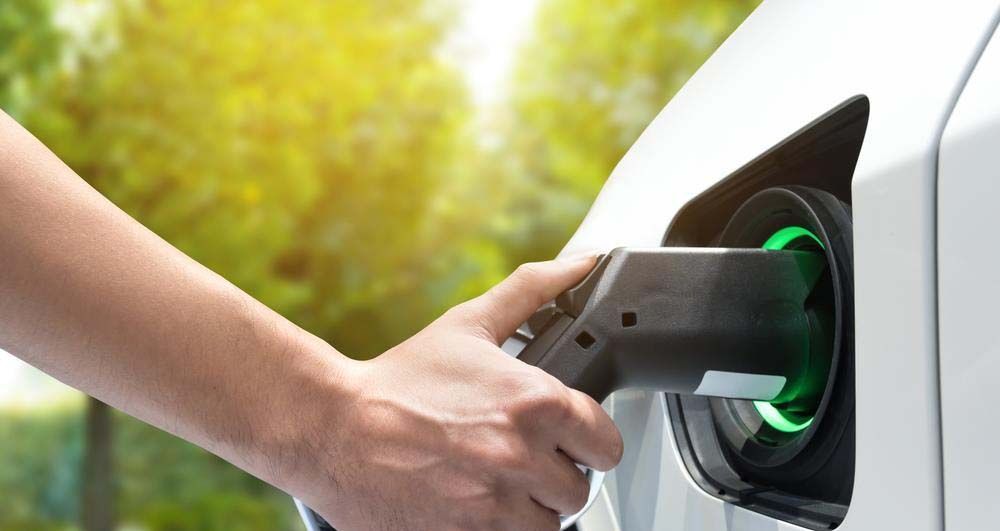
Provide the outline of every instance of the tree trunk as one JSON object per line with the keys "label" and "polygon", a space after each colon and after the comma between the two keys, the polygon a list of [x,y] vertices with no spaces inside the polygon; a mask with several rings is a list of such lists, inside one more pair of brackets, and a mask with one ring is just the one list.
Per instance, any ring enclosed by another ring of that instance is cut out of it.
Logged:
{"label": "tree trunk", "polygon": [[88,398],[86,415],[85,438],[82,477],[81,522],[83,531],[112,531],[115,527],[115,498],[113,456],[113,422],[112,411],[110,407],[94,398]]}

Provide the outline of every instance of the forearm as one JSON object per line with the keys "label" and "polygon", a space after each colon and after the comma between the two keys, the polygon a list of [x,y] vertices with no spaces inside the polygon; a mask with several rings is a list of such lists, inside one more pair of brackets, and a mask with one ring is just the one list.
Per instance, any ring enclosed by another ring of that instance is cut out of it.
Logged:
{"label": "forearm", "polygon": [[606,471],[621,459],[622,441],[612,422],[598,404],[539,370],[509,357],[498,345],[542,304],[579,281],[594,265],[593,258],[525,265],[488,293],[455,307],[413,337],[370,362],[352,362],[169,245],[107,201],[22,128],[0,112],[0,347],[70,384],[130,414],[202,446],[311,504],[339,529],[559,529],[559,515],[578,512],[587,500],[588,482],[573,461]]}
{"label": "forearm", "polygon": [[275,456],[287,454],[285,446],[298,444],[300,426],[308,426],[311,419],[275,418],[298,410],[290,405],[297,393],[349,398],[340,389],[342,369],[351,363],[319,339],[308,334],[186,256],[126,215],[93,189],[22,128],[0,112],[0,346],[59,379],[126,412],[205,447],[271,482],[282,483]]}

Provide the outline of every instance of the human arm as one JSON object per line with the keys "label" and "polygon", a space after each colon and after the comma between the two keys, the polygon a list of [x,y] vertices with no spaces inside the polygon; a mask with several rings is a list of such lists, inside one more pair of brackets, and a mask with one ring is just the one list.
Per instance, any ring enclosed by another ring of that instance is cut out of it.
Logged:
{"label": "human arm", "polygon": [[566,388],[544,373],[506,356],[496,346],[541,303],[577,282],[593,265],[592,260],[528,265],[485,295],[456,307],[417,335],[371,362],[352,361],[166,243],[105,199],[13,120],[0,112],[0,347],[67,383],[127,413],[203,447],[305,501],[342,529],[553,529],[556,512],[572,512],[584,503],[587,486],[568,458],[602,469],[615,465],[621,453],[621,438],[603,411],[586,396]]}

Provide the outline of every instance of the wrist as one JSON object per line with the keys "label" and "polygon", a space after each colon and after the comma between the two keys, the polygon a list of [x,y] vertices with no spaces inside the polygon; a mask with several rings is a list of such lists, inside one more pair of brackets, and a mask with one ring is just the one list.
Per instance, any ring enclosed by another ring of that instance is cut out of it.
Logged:
{"label": "wrist", "polygon": [[340,417],[357,401],[359,393],[353,385],[360,363],[341,354],[327,344],[314,338],[317,345],[308,345],[300,354],[300,361],[278,386],[280,397],[273,401],[264,413],[266,419],[261,430],[263,440],[257,450],[267,467],[265,480],[293,494],[311,491],[315,487],[328,484],[331,462],[337,459],[348,428]]}
{"label": "wrist", "polygon": [[223,456],[264,481],[293,494],[304,492],[318,481],[315,457],[318,444],[328,452],[333,438],[339,440],[340,425],[335,419],[356,397],[352,376],[360,363],[341,354],[328,344],[269,311],[257,319],[253,329],[266,332],[255,334],[255,344],[250,352],[259,352],[256,362],[245,375],[243,396],[235,397],[235,421],[227,430],[237,432],[220,434],[231,455]]}

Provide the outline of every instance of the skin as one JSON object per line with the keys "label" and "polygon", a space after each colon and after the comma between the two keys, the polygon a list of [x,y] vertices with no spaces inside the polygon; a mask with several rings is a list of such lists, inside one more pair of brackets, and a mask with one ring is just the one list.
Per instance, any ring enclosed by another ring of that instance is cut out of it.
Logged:
{"label": "skin", "polygon": [[104,198],[12,119],[0,112],[0,343],[0,347],[70,385],[144,421],[201,446],[254,475],[303,500],[339,529],[464,529],[556,530],[559,515],[577,512],[587,500],[587,483],[574,461],[604,471],[616,465],[623,454],[621,436],[605,412],[587,396],[562,385],[552,377],[503,353],[497,346],[541,305],[580,280],[595,265],[592,258],[526,264],[484,295],[453,308],[415,336],[370,362],[354,361],[271,310],[162,240]]}

